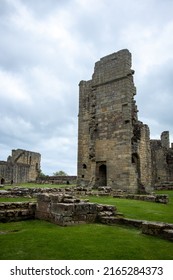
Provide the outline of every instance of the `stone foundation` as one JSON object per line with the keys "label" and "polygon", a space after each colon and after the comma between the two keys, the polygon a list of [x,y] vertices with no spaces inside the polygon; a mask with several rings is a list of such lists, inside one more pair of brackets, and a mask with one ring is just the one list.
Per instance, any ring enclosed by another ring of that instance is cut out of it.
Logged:
{"label": "stone foundation", "polygon": [[168,240],[173,241],[173,224],[163,223],[153,222],[149,222],[147,221],[142,223],[142,233],[150,235],[157,236],[167,239],[170,239]]}
{"label": "stone foundation", "polygon": [[58,195],[40,194],[37,198],[36,218],[46,220],[62,226],[72,225],[84,223],[93,223],[99,220],[101,216],[105,216],[107,215],[112,216],[116,216],[116,209],[114,206],[104,205],[99,205],[95,203],[91,203],[75,198],[71,195],[63,194]]}
{"label": "stone foundation", "polygon": [[136,200],[140,200],[144,201],[160,203],[167,204],[169,201],[168,195],[161,194],[157,195],[158,194],[152,195],[142,195],[128,194],[124,195],[122,194],[114,194],[113,197],[118,198],[132,199]]}
{"label": "stone foundation", "polygon": [[6,190],[0,190],[0,197],[36,197],[38,194],[43,193],[65,194],[66,193],[73,196],[81,196],[79,197],[86,196],[112,196],[116,198],[122,198],[140,200],[165,204],[169,202],[169,200],[168,195],[162,194],[150,194],[146,195],[138,194],[131,194],[124,191],[118,190],[120,191],[115,191],[110,187],[99,187],[96,191],[91,188],[84,187],[64,188],[37,188],[39,187],[33,188],[29,188],[15,187],[17,188],[13,188]]}
{"label": "stone foundation", "polygon": [[100,221],[101,223],[109,225],[115,225],[117,224],[127,226],[131,226],[137,228],[141,230],[141,233],[158,237],[169,240],[169,241],[173,241],[173,224],[159,222],[149,221],[140,220],[130,219],[122,217],[105,217],[105,216],[100,219]]}
{"label": "stone foundation", "polygon": [[116,207],[109,205],[104,205],[95,203],[91,203],[86,200],[81,200],[67,193],[51,194],[46,193],[37,195],[37,203],[21,202],[8,202],[0,203],[0,222],[7,222],[24,220],[29,219],[35,219],[35,218],[52,222],[58,225],[63,226],[76,225],[84,223],[94,223],[96,222],[108,225],[115,225],[117,224],[127,226],[131,226],[140,229],[142,233],[146,234],[160,237],[168,240],[173,241],[173,224],[139,220],[124,218],[122,214],[117,212]]}
{"label": "stone foundation", "polygon": [[24,202],[2,202],[4,203],[0,203],[0,222],[7,222],[25,220],[30,219],[34,219],[35,217],[36,203]]}

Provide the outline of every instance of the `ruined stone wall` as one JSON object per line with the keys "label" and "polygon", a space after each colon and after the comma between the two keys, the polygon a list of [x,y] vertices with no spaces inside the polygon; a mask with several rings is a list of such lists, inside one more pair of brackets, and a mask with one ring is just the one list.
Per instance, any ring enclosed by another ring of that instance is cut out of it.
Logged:
{"label": "ruined stone wall", "polygon": [[149,192],[151,191],[151,183],[152,179],[151,168],[151,156],[150,137],[150,133],[149,128],[147,125],[143,125],[143,123],[140,130],[140,139],[138,143],[138,150],[140,169],[140,183],[144,186],[146,191]]}
{"label": "ruined stone wall", "polygon": [[[140,138],[134,136],[134,126],[138,124],[137,113],[137,107],[134,100],[134,96],[136,92],[133,80],[133,76],[134,72],[131,68],[131,55],[128,50],[123,50],[101,58],[95,65],[94,73],[91,81],[81,81],[79,85],[80,89],[79,100],[79,115],[78,138],[78,184],[82,185],[95,186],[95,187],[107,185],[117,189],[126,189],[132,192],[137,192],[140,185],[143,183],[151,186],[151,177],[149,169],[150,165],[147,155],[141,160],[141,154],[150,153],[149,138],[149,134],[143,132]],[[146,129],[140,121],[142,131]],[[134,137],[136,141],[131,141]]]}
{"label": "ruined stone wall", "polygon": [[0,204],[0,222],[6,222],[19,221],[23,220],[34,219],[35,218],[36,204],[37,203],[25,202],[3,202],[1,203]]}
{"label": "ruined stone wall", "polygon": [[151,148],[152,154],[151,152],[152,168],[152,177],[153,183],[154,185],[159,183],[160,185],[166,182],[168,182],[173,181],[173,148],[170,148],[169,135],[169,131],[164,131],[166,132],[162,132],[160,140],[151,140]]}
{"label": "ruined stone wall", "polygon": [[0,161],[0,176],[1,184],[5,184],[18,183],[26,182],[35,181],[38,176],[40,171],[40,167],[41,155],[38,153],[28,151],[19,149],[15,150],[12,150],[12,155],[8,157],[7,161]]}
{"label": "ruined stone wall", "polygon": [[[38,153],[33,152],[19,149],[16,150],[12,150],[12,156],[11,161],[15,163],[15,165],[22,166],[26,165],[29,167],[28,170],[28,174],[25,174],[23,173],[24,178],[21,179],[27,178],[27,181],[35,181],[38,176],[40,171],[40,167],[41,155]],[[19,178],[18,179],[19,181]]]}
{"label": "ruined stone wall", "polygon": [[2,184],[3,185],[7,180],[10,184],[11,182],[11,181],[13,177],[13,168],[12,164],[7,164],[7,162],[5,161],[0,161],[0,184]]}
{"label": "ruined stone wall", "polygon": [[68,184],[66,185],[76,184],[77,176],[39,176],[36,181],[37,183],[42,184]]}
{"label": "ruined stone wall", "polygon": [[83,201],[68,194],[57,194],[59,195],[51,194],[39,194],[37,197],[37,204],[35,216],[37,219],[41,219],[49,221],[62,226],[73,225],[84,223],[91,223],[99,221],[100,217],[107,215],[112,216],[116,216],[116,209],[114,206],[106,205],[102,205],[85,201]]}

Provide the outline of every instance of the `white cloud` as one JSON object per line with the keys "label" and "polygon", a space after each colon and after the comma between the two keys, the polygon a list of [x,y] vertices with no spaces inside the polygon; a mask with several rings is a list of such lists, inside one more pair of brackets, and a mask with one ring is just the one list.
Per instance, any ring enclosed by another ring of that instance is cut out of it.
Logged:
{"label": "white cloud", "polygon": [[16,102],[24,102],[31,103],[32,101],[27,91],[25,84],[21,78],[21,77],[13,73],[11,73],[0,70],[0,98],[9,99],[9,100],[11,99]]}

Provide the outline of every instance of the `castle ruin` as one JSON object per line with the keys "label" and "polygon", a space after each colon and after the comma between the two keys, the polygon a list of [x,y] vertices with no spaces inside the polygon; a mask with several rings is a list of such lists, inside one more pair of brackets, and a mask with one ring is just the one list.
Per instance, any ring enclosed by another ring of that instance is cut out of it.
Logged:
{"label": "castle ruin", "polygon": [[18,150],[12,150],[12,155],[8,157],[7,161],[0,161],[0,184],[8,184],[30,182],[35,181],[38,176],[40,172],[40,167],[41,155],[38,153],[33,152],[20,149],[16,149]]}
{"label": "castle ruin", "polygon": [[133,79],[134,72],[131,68],[131,53],[125,49],[99,59],[101,60],[96,62],[92,79],[88,81],[81,81],[79,84],[79,108],[78,131],[78,185],[94,187],[103,186],[109,186],[115,189],[125,190],[136,193],[145,191],[149,192],[156,183],[173,180],[173,148],[170,148],[169,137],[169,132],[163,132],[161,136],[161,140],[150,140],[150,131],[148,125],[142,123],[138,118],[138,109],[134,98],[136,91]]}

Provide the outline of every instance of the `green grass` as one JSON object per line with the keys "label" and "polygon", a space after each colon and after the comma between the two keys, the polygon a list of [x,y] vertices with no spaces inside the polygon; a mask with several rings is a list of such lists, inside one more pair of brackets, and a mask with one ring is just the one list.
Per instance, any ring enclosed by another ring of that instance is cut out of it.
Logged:
{"label": "green grass", "polygon": [[[158,238],[141,234],[139,230],[133,228],[120,226],[110,226],[98,224],[91,224],[68,227],[61,227],[45,221],[32,220],[28,221],[5,223],[0,223],[0,259],[35,260],[41,260],[45,259],[52,260],[66,259],[70,260],[97,259],[111,259],[109,260],[118,259],[118,260],[125,259],[153,259],[157,260],[166,259],[173,259],[173,242],[168,241]],[[157,193],[168,193],[170,201],[167,205],[156,203],[133,200],[121,199],[109,197],[89,197],[90,201],[114,205],[117,207],[118,211],[123,213],[128,218],[157,221],[168,222],[173,223],[173,191],[160,191]],[[27,201],[29,198],[15,198],[15,201]],[[14,198],[5,199],[5,200],[14,201]]]}
{"label": "green grass", "polygon": [[63,185],[57,184],[45,184],[29,183],[19,183],[21,184],[13,185],[7,185],[2,189],[8,190],[6,189],[19,187],[28,188],[62,188],[73,187],[76,185],[71,185],[61,184]]}
{"label": "green grass", "polygon": [[41,260],[45,259],[50,260],[89,260],[93,259],[102,260],[142,259],[154,259],[158,260],[165,259],[173,259],[173,243],[154,237],[143,235],[137,230],[125,227],[115,226],[109,226],[98,224],[91,224],[68,227],[62,227],[43,221],[32,220],[32,221],[15,222],[0,225],[0,232],[5,234],[0,234],[0,259],[9,260],[15,259],[18,260]]}
{"label": "green grass", "polygon": [[109,197],[88,197],[88,198],[91,202],[95,202],[103,204],[108,204],[116,206],[119,212],[123,213],[125,217],[129,218],[134,219],[165,222],[168,223],[173,223],[173,191],[160,191],[156,193],[161,193],[168,194],[169,196],[169,203],[167,204],[163,204],[144,201],[132,200],[128,199],[124,199]]}
{"label": "green grass", "polygon": [[0,203],[3,202],[36,202],[36,198],[32,198],[22,197],[14,197],[16,198],[12,197],[0,197]]}

